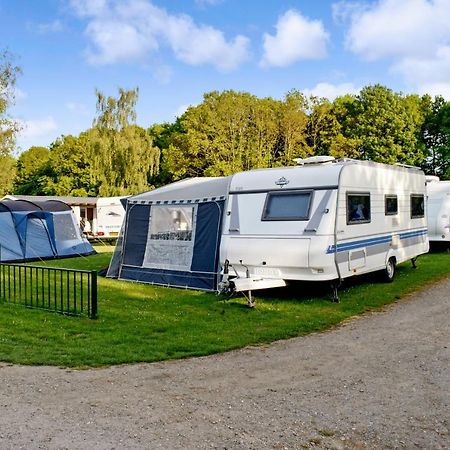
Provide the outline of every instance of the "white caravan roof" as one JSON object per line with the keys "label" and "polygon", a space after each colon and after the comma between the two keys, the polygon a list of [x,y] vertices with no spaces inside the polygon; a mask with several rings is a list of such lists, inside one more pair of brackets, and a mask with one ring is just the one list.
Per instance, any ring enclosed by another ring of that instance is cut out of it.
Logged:
{"label": "white caravan roof", "polygon": [[259,190],[266,190],[270,185],[274,188],[283,187],[286,189],[291,189],[308,187],[331,186],[335,186],[338,184],[339,174],[344,163],[335,163],[315,164],[267,169],[260,169],[234,174],[229,191],[233,192]]}
{"label": "white caravan roof", "polygon": [[427,176],[428,183],[427,184],[427,192],[434,195],[437,194],[442,194],[449,193],[450,195],[450,181],[439,181],[439,179],[430,181]]}
{"label": "white caravan roof", "polygon": [[196,203],[219,199],[223,199],[227,196],[231,177],[201,177],[196,178],[192,178],[176,182],[163,187],[127,198],[129,203],[146,203],[179,202],[191,201]]}
{"label": "white caravan roof", "polygon": [[292,189],[313,188],[334,187],[338,186],[340,173],[343,167],[351,165],[358,166],[375,167],[379,169],[384,167],[389,170],[397,170],[401,172],[409,172],[413,170],[418,173],[422,173],[419,169],[415,168],[398,165],[395,166],[368,161],[364,161],[348,159],[342,159],[316,164],[306,164],[297,166],[267,169],[261,169],[238,173],[233,176],[231,181],[230,192],[234,193],[242,191],[251,191],[266,190],[270,187],[277,188],[282,187],[287,190]]}

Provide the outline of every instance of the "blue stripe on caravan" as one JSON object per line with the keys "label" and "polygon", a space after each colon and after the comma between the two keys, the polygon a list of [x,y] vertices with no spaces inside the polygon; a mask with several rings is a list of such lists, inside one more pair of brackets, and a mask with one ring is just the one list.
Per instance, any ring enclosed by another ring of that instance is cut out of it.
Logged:
{"label": "blue stripe on caravan", "polygon": [[412,231],[410,232],[400,233],[400,239],[406,239],[412,237],[424,235],[428,234],[427,233],[427,229],[423,229],[421,230]]}
{"label": "blue stripe on caravan", "polygon": [[[328,246],[326,253],[328,254],[336,252],[341,252],[350,250],[362,247],[364,247],[390,242],[392,239],[392,234],[387,235],[369,239],[365,239],[351,242],[342,243],[337,245],[337,251],[335,245]],[[411,231],[399,234],[400,240],[408,239],[408,238],[425,235],[427,234],[427,229],[422,229],[420,230]]]}

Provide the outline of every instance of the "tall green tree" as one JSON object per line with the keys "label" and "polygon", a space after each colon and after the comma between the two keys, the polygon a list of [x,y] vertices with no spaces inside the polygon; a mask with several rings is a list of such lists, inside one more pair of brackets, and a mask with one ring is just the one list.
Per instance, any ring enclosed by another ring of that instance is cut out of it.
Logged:
{"label": "tall green tree", "polygon": [[354,96],[348,95],[347,96],[339,97],[332,102],[325,98],[320,98],[311,96],[309,100],[309,111],[307,128],[306,132],[307,136],[307,142],[311,149],[314,155],[328,155],[338,158],[359,158],[358,145],[360,141],[351,137],[348,132],[351,120],[351,111],[354,100]]}
{"label": "tall green tree", "polygon": [[15,64],[12,54],[7,51],[0,51],[0,164],[1,168],[0,183],[0,196],[11,192],[13,186],[15,167],[15,161],[12,156],[12,152],[14,147],[16,134],[19,130],[19,124],[10,117],[7,113],[8,109],[14,101],[15,85],[17,77],[20,72],[20,68]]}
{"label": "tall green tree", "polygon": [[49,167],[47,173],[40,178],[43,192],[47,195],[82,196],[98,196],[99,187],[92,178],[91,170],[90,151],[91,138],[89,131],[81,133],[78,137],[70,135],[63,136],[55,141],[50,147],[49,162]]}
{"label": "tall green tree", "polygon": [[11,194],[13,191],[13,187],[15,178],[16,170],[16,162],[15,158],[9,155],[0,155],[0,196],[3,196],[7,194]]}
{"label": "tall green tree", "polygon": [[8,109],[14,101],[16,78],[21,71],[18,66],[14,64],[14,58],[8,51],[0,52],[0,156],[5,155],[10,155],[14,147],[16,134],[19,129],[18,123],[9,117],[7,114]]}
{"label": "tall green tree", "polygon": [[358,140],[359,144],[359,158],[392,164],[399,162],[408,164],[419,165],[424,158],[423,149],[420,144],[419,132],[424,118],[421,114],[420,107],[420,98],[411,96],[405,97],[401,94],[381,85],[364,87],[356,97],[351,123],[352,127],[347,130],[351,138]]}
{"label": "tall green tree", "polygon": [[95,93],[97,101],[96,105],[97,115],[93,123],[93,127],[100,129],[107,129],[119,131],[130,125],[135,123],[136,119],[136,113],[135,109],[139,94],[139,89],[137,88],[129,90],[118,88],[119,94],[117,98],[110,96],[106,96],[100,91],[96,89]]}
{"label": "tall green tree", "polygon": [[21,153],[17,161],[17,174],[14,183],[14,193],[26,195],[41,195],[45,193],[45,188],[44,184],[46,179],[45,177],[49,174],[50,169],[49,165],[50,155],[50,150],[46,147],[32,147],[26,151]]}
{"label": "tall green tree", "polygon": [[168,168],[167,164],[164,163],[164,154],[171,144],[175,135],[184,132],[179,117],[172,123],[167,122],[159,124],[154,124],[146,130],[151,138],[154,146],[158,148],[160,155],[160,168],[158,172],[150,178],[149,183],[157,187],[167,184],[174,181],[174,175]]}
{"label": "tall green tree", "polygon": [[426,158],[423,164],[423,168],[426,173],[436,175],[444,179],[450,179],[450,102],[446,102],[442,96],[436,96],[433,101],[431,98],[425,99],[428,103],[428,108],[422,131],[423,141],[426,148]]}
{"label": "tall green tree", "polygon": [[248,93],[230,91],[206,93],[202,103],[187,110],[179,120],[179,126],[165,142],[168,144],[163,153],[163,169],[173,174],[174,180],[187,177],[228,175],[239,171],[278,165],[294,164],[293,159],[310,155],[312,151],[307,144],[305,132],[307,121],[305,96],[296,90],[288,93],[283,101],[266,98],[261,99]]}
{"label": "tall green tree", "polygon": [[274,165],[279,166],[293,165],[296,158],[304,158],[313,154],[313,149],[308,145],[307,138],[307,131],[308,117],[306,112],[308,108],[308,100],[300,91],[292,90],[286,94],[280,107],[280,116],[278,149]]}
{"label": "tall green tree", "polygon": [[354,131],[357,117],[356,111],[357,107],[357,100],[355,96],[350,94],[346,94],[335,99],[332,104],[332,112],[340,126],[339,132],[330,142],[329,154],[336,158],[350,158],[357,159],[361,158],[360,149],[361,151],[361,140]]}
{"label": "tall green tree", "polygon": [[190,107],[179,120],[179,126],[168,140],[169,144],[164,153],[163,160],[164,168],[173,174],[174,180],[187,177],[228,175],[232,173],[257,167],[267,167],[273,160],[278,137],[279,103],[269,98],[261,99],[247,93],[231,91],[220,92],[215,91],[205,94],[203,102],[195,107]]}
{"label": "tall green tree", "polygon": [[119,89],[119,94],[117,98],[104,96],[100,91],[96,91],[97,101],[97,115],[94,121],[94,128],[89,132],[90,144],[90,155],[92,183],[99,186],[99,195],[121,195],[139,192],[148,189],[148,182],[159,172],[160,154],[159,148],[153,145],[151,135],[135,124],[136,116],[135,108],[138,97],[138,89],[130,90]]}

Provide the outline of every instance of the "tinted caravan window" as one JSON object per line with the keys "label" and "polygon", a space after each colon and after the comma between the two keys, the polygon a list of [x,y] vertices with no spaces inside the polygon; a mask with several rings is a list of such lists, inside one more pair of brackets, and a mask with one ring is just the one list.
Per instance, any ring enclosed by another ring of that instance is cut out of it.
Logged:
{"label": "tinted caravan window", "polygon": [[411,218],[420,218],[424,217],[424,195],[420,194],[414,194],[412,195],[411,196]]}
{"label": "tinted caravan window", "polygon": [[312,191],[293,192],[295,191],[286,191],[284,192],[268,193],[266,199],[262,217],[262,221],[304,220],[308,220],[312,195]]}
{"label": "tinted caravan window", "polygon": [[370,222],[371,218],[370,203],[370,193],[347,193],[347,223],[350,224],[366,223]]}
{"label": "tinted caravan window", "polygon": [[396,195],[386,195],[385,198],[385,215],[396,215],[398,212],[398,200]]}

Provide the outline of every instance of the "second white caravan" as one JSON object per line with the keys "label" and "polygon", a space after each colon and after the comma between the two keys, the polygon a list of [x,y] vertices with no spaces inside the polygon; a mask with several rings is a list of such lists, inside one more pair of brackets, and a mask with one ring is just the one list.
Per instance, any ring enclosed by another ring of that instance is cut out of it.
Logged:
{"label": "second white caravan", "polygon": [[419,169],[403,166],[394,166],[365,161],[343,159],[335,160],[330,157],[314,157],[302,161],[302,166],[255,170],[236,174],[232,177],[224,220],[220,252],[222,272],[221,290],[250,291],[255,289],[282,286],[290,280],[331,281],[335,283],[335,300],[337,300],[337,282],[351,276],[381,270],[388,281],[393,279],[396,265],[410,259],[414,261],[417,256],[428,251],[429,245],[427,234],[425,176]]}
{"label": "second white caravan", "polygon": [[438,243],[441,242],[450,243],[450,181],[440,181],[438,177],[432,176],[427,176],[427,186],[428,208],[427,214],[429,231],[429,241]]}

